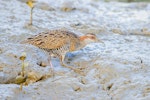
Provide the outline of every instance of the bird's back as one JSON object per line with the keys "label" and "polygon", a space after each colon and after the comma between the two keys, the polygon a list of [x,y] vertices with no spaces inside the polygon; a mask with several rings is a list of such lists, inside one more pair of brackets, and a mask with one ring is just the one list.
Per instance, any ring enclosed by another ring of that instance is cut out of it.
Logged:
{"label": "bird's back", "polygon": [[56,50],[63,47],[64,46],[68,45],[68,49],[70,49],[67,51],[73,51],[77,49],[80,44],[80,41],[78,36],[74,33],[69,31],[59,30],[51,30],[47,32],[40,33],[37,35],[31,37],[24,41],[24,43],[26,43],[34,45],[42,49],[47,50]]}

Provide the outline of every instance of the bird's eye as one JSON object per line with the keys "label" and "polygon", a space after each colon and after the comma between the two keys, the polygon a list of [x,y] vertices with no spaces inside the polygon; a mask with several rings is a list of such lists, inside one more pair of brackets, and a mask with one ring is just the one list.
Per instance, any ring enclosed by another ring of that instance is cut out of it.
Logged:
{"label": "bird's eye", "polygon": [[95,39],[95,37],[93,36],[89,37],[92,39]]}

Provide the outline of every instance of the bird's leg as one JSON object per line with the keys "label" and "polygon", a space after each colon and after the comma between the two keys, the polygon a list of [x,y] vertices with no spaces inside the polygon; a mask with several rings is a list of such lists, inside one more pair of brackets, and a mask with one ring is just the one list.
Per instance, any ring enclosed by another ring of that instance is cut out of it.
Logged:
{"label": "bird's leg", "polygon": [[51,56],[50,57],[49,55],[48,60],[51,70],[53,78],[54,76],[54,68],[51,61]]}
{"label": "bird's leg", "polygon": [[65,55],[61,55],[60,57],[60,61],[61,65],[67,68],[73,69],[71,68],[70,67],[70,66],[65,65],[64,62]]}
{"label": "bird's leg", "polygon": [[61,55],[63,56],[60,56],[60,59],[61,65],[67,68],[69,68],[75,72],[79,73],[83,75],[83,73],[81,73],[81,70],[74,68],[70,66],[66,66],[68,65],[64,64],[64,61],[65,55]]}
{"label": "bird's leg", "polygon": [[60,58],[61,65],[64,66],[65,65],[64,62],[65,55],[61,55]]}

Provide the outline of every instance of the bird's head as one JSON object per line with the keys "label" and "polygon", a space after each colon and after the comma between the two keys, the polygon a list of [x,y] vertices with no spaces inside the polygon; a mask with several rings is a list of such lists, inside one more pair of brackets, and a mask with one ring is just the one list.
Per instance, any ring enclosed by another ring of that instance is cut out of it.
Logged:
{"label": "bird's head", "polygon": [[98,43],[99,42],[104,43],[102,41],[98,39],[96,35],[92,33],[88,33],[80,37],[80,41],[84,44],[87,45],[85,44],[93,43]]}

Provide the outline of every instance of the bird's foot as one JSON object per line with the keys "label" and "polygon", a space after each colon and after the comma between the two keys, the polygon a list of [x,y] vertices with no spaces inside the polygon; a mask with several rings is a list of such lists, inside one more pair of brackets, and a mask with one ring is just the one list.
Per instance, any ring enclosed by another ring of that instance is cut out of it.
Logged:
{"label": "bird's foot", "polygon": [[82,69],[78,68],[74,68],[70,66],[68,66],[62,63],[61,65],[74,71],[75,72],[84,76],[85,75]]}

